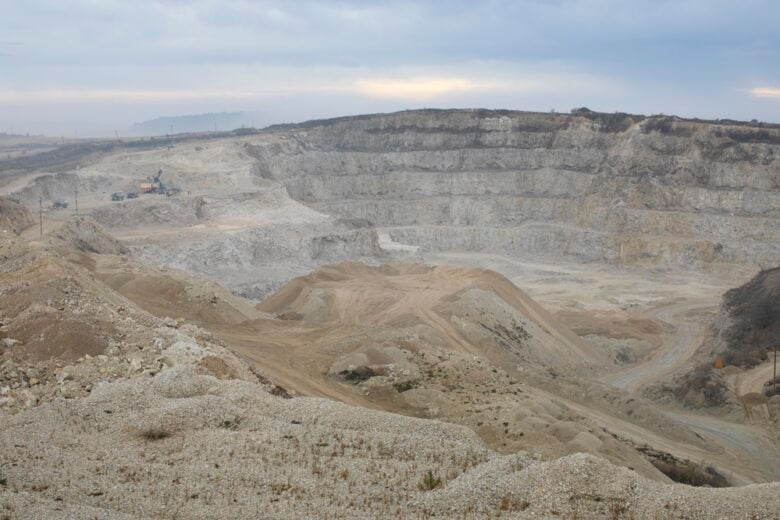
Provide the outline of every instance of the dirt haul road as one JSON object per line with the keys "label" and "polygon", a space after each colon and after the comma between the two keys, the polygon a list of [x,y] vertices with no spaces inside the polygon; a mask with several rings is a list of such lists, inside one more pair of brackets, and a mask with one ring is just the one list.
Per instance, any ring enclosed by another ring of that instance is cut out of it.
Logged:
{"label": "dirt haul road", "polygon": [[683,317],[694,313],[698,314],[709,310],[713,310],[717,307],[711,303],[705,303],[685,302],[687,303],[668,305],[655,309],[649,314],[652,318],[665,322],[673,326],[675,330],[653,356],[648,360],[632,366],[625,370],[604,376],[603,381],[613,386],[634,392],[643,386],[673,372],[687,362],[701,344],[706,333],[705,325],[697,320]]}
{"label": "dirt haul road", "polygon": [[770,351],[769,360],[736,376],[735,388],[738,396],[744,396],[751,393],[763,393],[765,383],[772,381],[773,371],[773,355]]}
{"label": "dirt haul road", "polygon": [[[683,366],[700,346],[706,334],[706,323],[697,317],[705,312],[716,308],[710,303],[686,303],[659,307],[651,313],[653,317],[673,325],[675,330],[651,359],[633,366],[626,370],[605,376],[602,381],[634,393],[649,383],[660,379]],[[776,444],[763,429],[748,425],[736,424],[713,417],[682,411],[661,410],[670,418],[689,427],[700,435],[713,440],[728,450],[720,457],[731,459],[727,465],[721,460],[721,464],[738,473],[757,469],[766,477],[773,479],[780,478],[780,462]],[[736,388],[740,397],[763,383],[766,366],[762,366],[740,380]]]}

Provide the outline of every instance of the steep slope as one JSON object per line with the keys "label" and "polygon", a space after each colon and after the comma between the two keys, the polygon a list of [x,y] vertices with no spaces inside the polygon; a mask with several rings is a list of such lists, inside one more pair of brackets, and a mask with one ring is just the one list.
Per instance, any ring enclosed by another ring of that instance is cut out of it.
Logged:
{"label": "steep slope", "polygon": [[690,406],[705,407],[715,410],[729,411],[749,419],[758,417],[764,422],[775,423],[780,420],[780,397],[766,400],[773,392],[772,381],[771,353],[780,340],[780,268],[762,270],[746,283],[723,294],[720,310],[711,324],[708,336],[694,356],[697,365],[677,374],[673,385],[666,386],[666,390],[673,390],[679,400]]}
{"label": "steep slope", "polygon": [[[53,250],[18,239],[0,238],[0,410],[5,414],[59,398],[73,398],[87,395],[99,381],[110,381],[143,374],[154,374],[177,358],[187,357],[188,344],[207,345],[225,359],[210,368],[234,373],[249,374],[235,358],[195,327],[176,331],[177,321],[154,317],[97,279],[92,271],[97,259],[74,248],[67,252],[60,247]],[[206,354],[193,358],[196,365]],[[209,370],[208,362],[201,370]]]}
{"label": "steep slope", "polygon": [[0,233],[6,232],[10,232],[18,235],[25,229],[33,225],[34,221],[30,212],[25,206],[14,200],[6,197],[0,197]]}
{"label": "steep slope", "polygon": [[718,338],[723,347],[721,354],[724,363],[750,367],[766,360],[768,352],[780,342],[780,267],[761,271],[745,285],[728,291],[723,297],[721,313],[715,325]]}
{"label": "steep slope", "polygon": [[[70,201],[78,190],[80,208],[111,229],[147,260],[207,276],[242,295],[260,300],[286,281],[325,264],[345,260],[427,259],[435,253],[482,252],[536,261],[572,261],[648,269],[680,269],[726,273],[773,264],[780,255],[778,166],[780,131],[776,126],[578,111],[572,114],[477,110],[420,110],[320,121],[274,128],[244,136],[196,136],[158,143],[144,141],[137,149],[117,148],[94,156],[78,169],[53,168],[27,173],[0,189],[29,204],[63,198]],[[183,190],[172,198],[148,195],[118,203],[109,200],[112,191],[137,190],[143,180],[162,169],[165,183]],[[57,220],[60,214],[50,211],[45,220]]]}
{"label": "steep slope", "polygon": [[45,249],[28,245],[25,241],[4,239],[0,244],[3,260],[3,268],[0,272],[0,281],[3,287],[3,304],[0,308],[0,317],[4,324],[2,334],[11,343],[11,347],[2,353],[6,356],[40,362],[55,359],[73,360],[88,354],[93,356],[101,354],[105,351],[110,341],[118,339],[121,334],[117,329],[114,308],[123,305],[122,298],[115,294],[101,295],[99,288],[82,269],[73,266]]}
{"label": "steep slope", "polygon": [[257,171],[263,178],[282,181],[292,196],[326,213],[365,219],[387,230],[396,241],[416,245],[427,251],[465,250],[524,255],[565,255],[583,260],[633,265],[705,268],[719,264],[754,264],[775,260],[780,252],[777,221],[780,216],[779,166],[780,158],[780,128],[683,120],[675,118],[595,114],[584,110],[571,115],[479,110],[426,110],[312,122],[287,129],[285,141],[255,144],[248,148],[258,160]]}
{"label": "steep slope", "polygon": [[129,252],[128,248],[108,233],[91,218],[86,216],[77,216],[68,220],[64,225],[48,234],[45,242],[53,248],[65,251],[75,249],[81,252],[90,253],[122,255]]}

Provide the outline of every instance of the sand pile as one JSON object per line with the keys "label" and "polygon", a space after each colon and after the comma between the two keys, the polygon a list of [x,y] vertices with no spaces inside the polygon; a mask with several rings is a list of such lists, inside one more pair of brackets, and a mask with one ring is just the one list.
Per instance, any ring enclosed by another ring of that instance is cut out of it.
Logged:
{"label": "sand pile", "polygon": [[390,263],[375,267],[353,262],[345,262],[324,267],[309,275],[294,279],[257,306],[263,311],[279,314],[298,315],[308,323],[318,324],[322,327],[367,324],[377,329],[426,327],[449,343],[449,348],[458,352],[486,356],[485,351],[496,350],[493,359],[504,353],[515,354],[525,365],[562,370],[582,369],[605,361],[602,353],[580,339],[507,279],[494,271],[474,268],[447,266],[430,267],[423,264]]}

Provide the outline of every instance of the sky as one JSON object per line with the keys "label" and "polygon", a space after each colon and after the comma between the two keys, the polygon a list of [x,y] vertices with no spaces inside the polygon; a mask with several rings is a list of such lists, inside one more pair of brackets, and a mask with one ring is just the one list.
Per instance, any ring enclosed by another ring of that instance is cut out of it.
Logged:
{"label": "sky", "polygon": [[0,0],[0,131],[74,137],[121,135],[134,123],[158,117],[229,111],[250,111],[259,113],[257,126],[325,117],[420,108],[499,108],[564,112],[581,105],[598,111],[780,121],[780,1],[772,0],[365,0],[361,1],[267,0]]}

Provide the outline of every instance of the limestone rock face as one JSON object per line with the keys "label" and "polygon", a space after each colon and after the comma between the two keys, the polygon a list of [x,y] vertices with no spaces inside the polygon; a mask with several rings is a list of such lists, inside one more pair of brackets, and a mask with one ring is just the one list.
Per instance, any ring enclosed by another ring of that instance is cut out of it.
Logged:
{"label": "limestone rock face", "polygon": [[478,110],[423,110],[313,122],[277,130],[280,139],[247,144],[247,151],[257,159],[253,174],[263,179],[282,181],[290,195],[322,212],[346,218],[363,219],[385,229],[393,240],[432,251],[488,249],[495,253],[568,256],[578,260],[656,267],[708,268],[717,264],[772,264],[780,255],[780,129],[769,125],[759,126],[586,112],[570,115]]}

